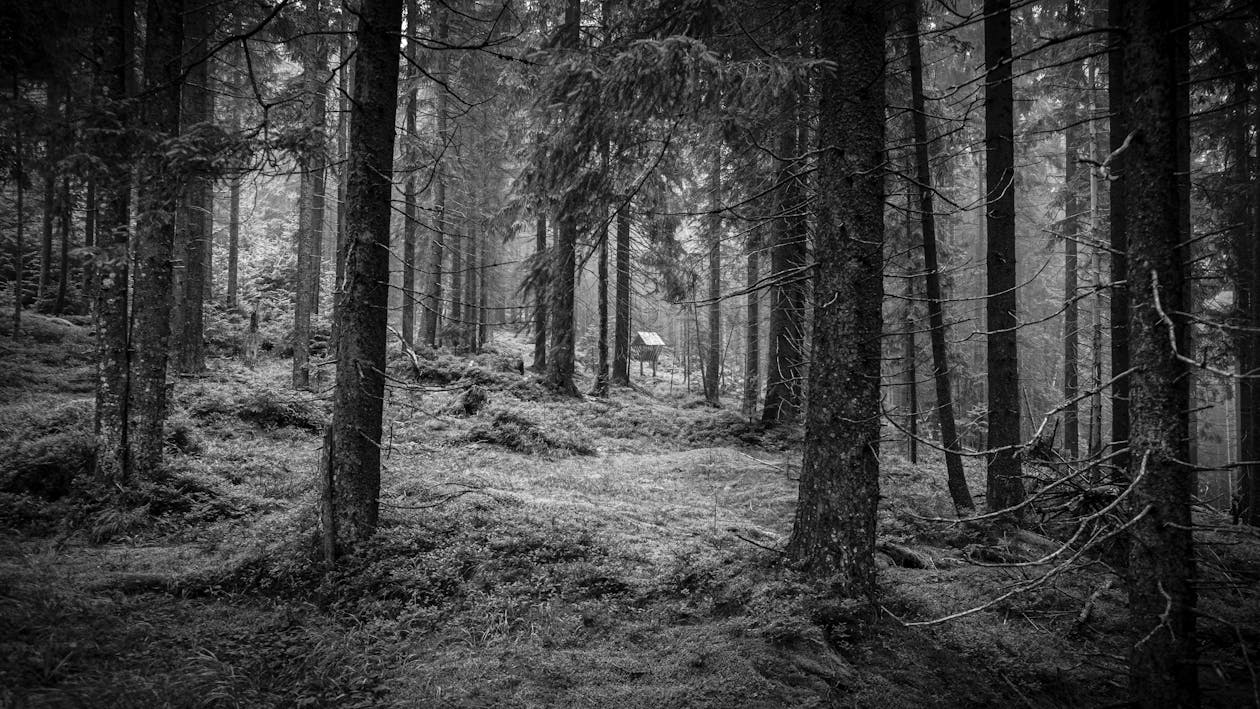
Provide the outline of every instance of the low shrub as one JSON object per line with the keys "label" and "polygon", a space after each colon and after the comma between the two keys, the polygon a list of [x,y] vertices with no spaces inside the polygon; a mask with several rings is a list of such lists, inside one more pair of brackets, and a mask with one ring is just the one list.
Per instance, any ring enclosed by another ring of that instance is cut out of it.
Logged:
{"label": "low shrub", "polygon": [[489,443],[519,452],[533,455],[561,452],[583,455],[595,455],[595,449],[570,432],[548,432],[543,430],[538,423],[519,413],[503,409],[492,411],[490,422],[474,424],[465,437],[468,441]]}

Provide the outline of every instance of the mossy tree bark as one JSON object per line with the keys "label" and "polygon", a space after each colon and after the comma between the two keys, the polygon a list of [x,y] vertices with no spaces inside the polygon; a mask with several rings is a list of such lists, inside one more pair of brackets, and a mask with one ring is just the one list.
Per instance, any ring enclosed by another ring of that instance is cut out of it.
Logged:
{"label": "mossy tree bark", "polygon": [[804,456],[795,524],[787,550],[789,557],[818,575],[836,577],[841,592],[869,597],[875,593],[874,544],[878,495],[879,401],[884,209],[885,51],[886,7],[876,0],[852,0],[823,4],[818,21],[821,56],[841,67],[821,79],[817,213],[815,316]]}
{"label": "mossy tree bark", "polygon": [[148,3],[144,57],[145,99],[142,108],[142,123],[150,142],[138,160],[135,190],[137,214],[133,249],[135,263],[130,344],[132,352],[128,412],[128,439],[130,447],[130,474],[141,479],[152,477],[160,469],[164,444],[163,427],[167,412],[167,368],[170,350],[172,261],[176,209],[181,185],[169,175],[162,142],[177,137],[180,129],[184,1]]}
{"label": "mossy tree bark", "polygon": [[129,467],[127,416],[129,370],[128,333],[128,301],[131,168],[130,146],[121,129],[128,123],[127,99],[131,58],[131,36],[134,8],[133,0],[115,0],[107,10],[103,35],[96,52],[105,73],[100,78],[100,117],[102,137],[98,143],[99,157],[105,168],[95,179],[100,205],[96,221],[99,256],[94,259],[94,323],[96,334],[95,477],[100,481],[121,484],[127,479]]}

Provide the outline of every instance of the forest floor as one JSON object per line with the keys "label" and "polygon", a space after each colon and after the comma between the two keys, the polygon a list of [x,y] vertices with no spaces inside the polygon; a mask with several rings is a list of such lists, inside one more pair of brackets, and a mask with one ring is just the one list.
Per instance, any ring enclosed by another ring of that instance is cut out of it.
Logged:
{"label": "forest floor", "polygon": [[[1099,559],[1074,566],[1032,590],[965,617],[932,625],[906,625],[978,606],[1051,567],[980,565],[975,559],[1036,560],[1049,540],[1036,534],[1007,538],[924,519],[950,513],[941,462],[931,455],[917,465],[884,455],[880,517],[880,619],[786,567],[779,553],[790,531],[800,459],[799,432],[765,431],[729,411],[706,408],[666,373],[614,391],[609,399],[560,400],[514,370],[525,344],[504,334],[492,355],[392,357],[380,534],[330,576],[312,561],[319,430],[328,413],[326,397],[288,389],[289,360],[264,359],[251,369],[232,359],[212,359],[207,376],[176,380],[169,438],[169,475],[129,492],[91,484],[91,338],[81,325],[28,314],[25,334],[0,340],[0,707],[274,706],[401,707],[1086,707],[1114,705],[1124,699],[1125,614],[1123,580]],[[1203,682],[1208,706],[1235,707],[1255,703],[1254,650],[1260,643],[1260,542],[1227,530],[1201,533]],[[488,397],[476,414],[463,411],[473,380]],[[979,463],[971,462],[971,489],[983,490]]]}

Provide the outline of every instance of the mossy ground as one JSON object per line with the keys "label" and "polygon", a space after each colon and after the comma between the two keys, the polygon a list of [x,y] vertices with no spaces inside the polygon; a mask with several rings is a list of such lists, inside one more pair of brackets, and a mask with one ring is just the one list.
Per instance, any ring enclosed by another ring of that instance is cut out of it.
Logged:
{"label": "mossy ground", "polygon": [[[792,433],[761,431],[730,412],[698,406],[666,375],[603,399],[560,400],[492,359],[441,355],[421,381],[394,387],[389,394],[380,534],[330,576],[311,560],[319,422],[327,415],[326,395],[287,390],[288,362],[265,358],[252,370],[228,359],[213,360],[208,376],[176,382],[168,477],[129,497],[101,491],[79,476],[56,501],[13,490],[0,494],[0,706],[745,707],[1103,706],[1123,700],[1124,584],[1101,564],[1084,566],[1042,588],[957,621],[929,626],[903,626],[979,604],[1039,569],[986,568],[968,562],[984,535],[922,520],[949,512],[941,462],[930,457],[916,466],[885,455],[880,540],[914,552],[924,568],[901,568],[881,554],[881,618],[784,566],[778,552],[790,531],[800,453]],[[11,454],[0,469],[11,472],[29,464],[82,466],[82,386],[91,344],[81,327],[53,324],[0,346],[5,403],[0,412]],[[1253,538],[1219,533],[1204,537],[1204,622],[1204,681],[1210,706],[1243,706],[1252,700],[1252,684],[1239,645],[1256,646],[1258,547]],[[466,382],[486,388],[487,404],[471,417],[451,412]],[[497,344],[509,364],[521,345],[506,337]],[[982,489],[979,464],[970,463],[973,490]],[[408,377],[405,357],[397,359],[399,381]]]}

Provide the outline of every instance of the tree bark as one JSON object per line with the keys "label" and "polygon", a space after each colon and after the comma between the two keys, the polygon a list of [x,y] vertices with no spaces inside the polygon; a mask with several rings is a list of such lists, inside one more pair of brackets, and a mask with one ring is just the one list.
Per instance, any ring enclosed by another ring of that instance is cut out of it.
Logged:
{"label": "tree bark", "polygon": [[63,176],[58,187],[57,206],[58,232],[60,249],[58,263],[59,267],[58,284],[53,310],[54,314],[61,315],[67,306],[68,288],[70,277],[71,217],[74,199],[68,176]]}
{"label": "tree bark", "polygon": [[[63,148],[55,132],[46,141],[43,180],[42,236],[40,250],[40,266],[38,276],[37,302],[41,303],[51,296],[54,235],[57,210],[57,198],[58,182],[56,172],[56,166]],[[58,81],[49,81],[46,96],[46,120],[50,126],[55,126],[61,121],[59,117],[62,87]]]}
{"label": "tree bark", "polygon": [[[95,260],[95,292],[94,323],[96,334],[96,391],[94,430],[96,455],[94,476],[100,482],[121,485],[129,478],[128,391],[129,387],[128,304],[131,167],[131,146],[120,130],[107,132],[110,137],[99,145],[101,163],[105,166],[96,179],[101,202],[98,217],[98,256]],[[116,0],[110,4],[103,38],[97,54],[106,74],[101,77],[100,122],[115,128],[126,125],[131,118],[128,103],[134,0]]]}
{"label": "tree bark", "polygon": [[[984,0],[986,188],[988,249],[986,270],[988,291],[986,303],[988,380],[987,503],[992,512],[1019,504],[1025,498],[1020,465],[1017,455],[1020,438],[1020,396],[1017,339],[1017,292],[1014,191],[1014,135],[1010,0]],[[1020,513],[1013,513],[1011,518],[1020,519]]]}
{"label": "tree bark", "polygon": [[616,217],[617,234],[616,239],[616,322],[614,338],[614,359],[612,369],[612,382],[628,387],[630,381],[631,303],[630,277],[631,273],[630,258],[630,217],[627,205],[618,210]]}
{"label": "tree bark", "polygon": [[[1126,156],[1120,150],[1129,132],[1126,106],[1121,94],[1126,72],[1119,34],[1112,36],[1108,56],[1108,97],[1110,114],[1109,147],[1112,156],[1110,170],[1113,179],[1109,180],[1111,280],[1110,312],[1111,316],[1110,369],[1114,378],[1130,369],[1129,325],[1128,321],[1130,288],[1127,282],[1128,240],[1126,231],[1127,211],[1125,199],[1126,171]],[[1112,415],[1111,438],[1112,462],[1116,470],[1125,471],[1129,465],[1130,409],[1129,398],[1130,378],[1123,375],[1112,384],[1110,395]],[[1108,0],[1108,24],[1113,27],[1121,27],[1126,0]]]}
{"label": "tree bark", "polygon": [[[183,237],[177,241],[183,248],[175,254],[182,260],[182,278],[176,280],[175,289],[183,291],[177,295],[176,308],[178,312],[173,322],[176,343],[175,354],[177,372],[187,375],[196,374],[205,370],[204,342],[204,308],[207,267],[206,246],[212,231],[212,180],[205,175],[191,176],[181,198]],[[184,129],[213,120],[210,104],[209,77],[207,52],[212,25],[209,8],[197,6],[190,9],[185,18],[187,54],[187,81],[183,87],[184,114],[181,118]]]}
{"label": "tree bark", "polygon": [[721,367],[720,363],[721,343],[721,259],[722,219],[720,215],[722,186],[721,177],[721,145],[715,148],[710,172],[711,210],[708,227],[708,292],[707,319],[708,333],[706,349],[706,367],[704,373],[704,391],[707,404],[714,407],[720,406]]}
{"label": "tree bark", "polygon": [[597,327],[598,331],[596,375],[591,394],[600,397],[607,397],[609,393],[609,349],[608,345],[609,315],[608,289],[609,285],[608,260],[608,230],[606,222],[602,230],[597,259]]}
{"label": "tree bark", "polygon": [[416,41],[410,38],[418,37],[420,30],[416,0],[406,0],[406,9],[408,33],[406,75],[409,83],[405,108],[406,145],[404,153],[407,174],[404,191],[402,278],[401,319],[400,325],[403,341],[407,347],[414,347],[415,315],[415,280],[417,189],[414,172],[418,167],[418,158],[415,145],[419,139],[416,126],[417,90],[414,84],[419,78],[414,66],[419,57],[415,49]]}
{"label": "tree bark", "polygon": [[[534,298],[533,328],[534,332],[534,345],[533,362],[531,368],[534,372],[542,373],[546,371],[547,326],[547,291],[549,287],[546,278],[535,287]],[[546,254],[547,220],[545,213],[540,212],[537,217],[535,241],[535,253],[538,258],[547,258]]]}
{"label": "tree bark", "polygon": [[756,228],[749,232],[746,242],[746,262],[745,281],[746,295],[744,384],[742,413],[751,419],[756,414],[760,388],[760,292],[758,288],[760,276],[760,252],[761,244],[760,233]]}
{"label": "tree bark", "polygon": [[911,75],[912,119],[914,130],[916,174],[923,247],[930,340],[933,358],[933,375],[941,440],[944,445],[948,487],[956,510],[961,515],[973,512],[974,505],[964,472],[960,455],[961,443],[957,433],[946,345],[947,333],[944,321],[943,299],[937,250],[937,241],[927,125],[926,103],[923,88],[923,70],[918,31],[919,0],[908,0],[912,10],[909,14],[912,23],[910,31],[912,46],[909,54]]}
{"label": "tree bark", "polygon": [[1179,226],[1177,131],[1177,77],[1173,29],[1184,23],[1185,15],[1151,3],[1125,3],[1121,44],[1126,75],[1120,91],[1134,138],[1125,156],[1125,196],[1131,269],[1128,275],[1131,298],[1129,320],[1134,366],[1132,381],[1132,430],[1130,475],[1136,480],[1129,511],[1138,518],[1132,529],[1130,555],[1130,700],[1137,707],[1198,707],[1198,673],[1196,665],[1194,565],[1190,509],[1195,477],[1186,462],[1189,396],[1185,365],[1178,359],[1169,335],[1180,349],[1186,343],[1185,322],[1171,320],[1186,310],[1188,290],[1183,264],[1188,254]]}
{"label": "tree bark", "polygon": [[388,305],[391,182],[399,63],[398,34],[401,27],[402,0],[364,0],[360,6],[350,131],[346,225],[345,281],[334,309],[338,323],[336,380],[333,396],[333,412],[326,448],[328,462],[321,518],[323,537],[334,541],[325,550],[335,558],[366,541],[377,529],[380,482],[380,461]]}
{"label": "tree bark", "polygon": [[817,575],[835,578],[840,592],[873,598],[875,591],[874,559],[876,510],[879,493],[879,399],[882,278],[885,93],[884,61],[885,6],[876,0],[823,3],[819,19],[820,55],[842,69],[826,74],[821,81],[816,249],[817,269],[813,351],[804,456],[795,522],[787,555]]}
{"label": "tree bark", "polygon": [[1081,75],[1080,63],[1074,63],[1069,69],[1065,98],[1065,140],[1064,217],[1061,228],[1064,245],[1064,320],[1062,345],[1064,362],[1063,393],[1065,407],[1063,413],[1064,447],[1070,459],[1076,460],[1080,454],[1079,408],[1076,399],[1079,393],[1079,335],[1080,331],[1078,291],[1078,241],[1080,237],[1080,215],[1082,207],[1078,191],[1081,175],[1079,160],[1083,141],[1082,128],[1077,124],[1082,115],[1077,106]]}
{"label": "tree bark", "polygon": [[[434,193],[433,199],[434,227],[430,243],[427,263],[428,281],[424,302],[422,342],[435,348],[440,342],[440,327],[442,308],[442,268],[444,257],[446,233],[448,228],[446,210],[446,180],[443,162],[440,158],[435,164],[433,177]],[[447,120],[448,102],[446,87],[438,82],[435,86],[435,122],[440,155],[444,155],[448,147],[449,139]],[[436,41],[440,44],[447,40],[449,29],[448,10],[443,6],[434,8],[436,27]],[[448,52],[437,52],[435,77],[444,80],[448,67]]]}
{"label": "tree bark", "polygon": [[[26,178],[23,157],[25,148],[20,122],[16,122],[14,129],[14,171],[17,175],[15,191],[16,202],[15,207],[16,215],[15,238],[13,247],[14,281],[13,291],[14,297],[14,304],[12,330],[12,337],[16,339],[20,333],[24,291],[24,269],[25,187],[24,183]],[[20,101],[21,95],[18,73],[14,72],[12,78],[12,94],[15,105]]]}
{"label": "tree bark", "polygon": [[797,172],[797,157],[804,147],[798,144],[798,124],[801,120],[799,98],[795,95],[788,100],[787,117],[779,135],[778,196],[778,214],[772,226],[773,242],[771,249],[770,275],[773,283],[770,294],[766,388],[762,420],[767,424],[796,421],[801,405],[801,374],[805,321],[805,302],[804,269],[807,265],[806,222],[801,214],[805,207],[803,179]]}
{"label": "tree bark", "polygon": [[[135,266],[130,346],[132,351],[128,412],[129,416],[130,474],[139,479],[152,478],[161,468],[164,443],[163,427],[167,411],[167,368],[170,350],[172,260],[174,240],[174,215],[177,208],[179,187],[167,172],[163,146],[158,142],[149,145],[138,161],[136,195],[138,218],[135,228]],[[145,94],[142,125],[153,141],[164,141],[179,135],[184,0],[148,3],[144,60]]]}
{"label": "tree bark", "polygon": [[[301,157],[301,180],[299,202],[299,224],[296,247],[297,252],[293,344],[292,387],[307,390],[310,386],[310,360],[311,318],[316,309],[316,292],[320,268],[318,249],[322,236],[326,163],[324,135],[326,96],[324,85],[327,60],[322,38],[316,35],[303,39],[302,56],[306,127],[312,131],[307,153]],[[313,30],[323,21],[319,1],[309,3],[307,23]]]}
{"label": "tree bark", "polygon": [[[578,232],[576,201],[588,195],[566,195],[560,205],[556,242],[552,256],[549,306],[550,318],[550,349],[545,381],[548,387],[559,393],[575,396],[579,393],[573,380],[575,356],[574,292],[576,287],[576,251]],[[580,44],[580,0],[566,0],[564,22],[560,44],[571,51],[576,51]]]}
{"label": "tree bark", "polygon": [[239,286],[238,282],[240,231],[240,204],[241,178],[239,174],[235,174],[230,178],[229,191],[228,255],[227,272],[227,283],[226,304],[229,309],[236,309],[239,305]]}

